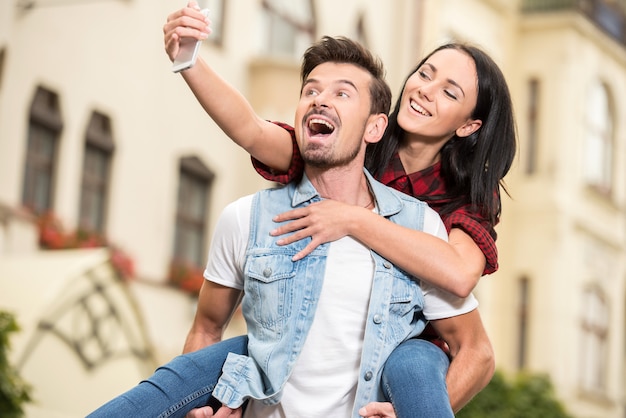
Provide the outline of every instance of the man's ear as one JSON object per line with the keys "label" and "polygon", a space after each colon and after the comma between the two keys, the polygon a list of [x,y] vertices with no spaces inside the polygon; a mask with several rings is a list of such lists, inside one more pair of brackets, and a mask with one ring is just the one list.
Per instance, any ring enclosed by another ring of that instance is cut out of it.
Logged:
{"label": "man's ear", "polygon": [[459,137],[466,137],[477,131],[482,125],[482,121],[478,119],[474,119],[476,120],[469,120],[463,125],[455,131],[456,135]]}
{"label": "man's ear", "polygon": [[369,115],[365,131],[364,136],[366,143],[375,143],[379,141],[382,137],[384,133],[388,123],[388,119],[387,115],[383,113],[378,113],[380,114]]}

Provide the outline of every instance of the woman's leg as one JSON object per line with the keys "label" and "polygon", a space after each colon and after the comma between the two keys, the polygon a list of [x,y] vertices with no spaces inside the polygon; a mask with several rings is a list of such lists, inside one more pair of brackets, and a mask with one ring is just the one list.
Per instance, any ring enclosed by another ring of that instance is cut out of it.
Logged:
{"label": "woman's leg", "polygon": [[137,418],[144,417],[148,418],[183,417],[192,409],[204,406],[208,404],[212,392],[221,374],[221,370],[227,356],[231,352],[238,354],[247,355],[247,336],[240,336],[214,344],[198,351],[178,356],[164,366],[158,368],[150,378],[141,382],[132,389],[105,404],[87,417],[90,418],[130,417]]}
{"label": "woman's leg", "polygon": [[453,418],[454,415],[450,405],[446,384],[446,376],[449,365],[449,360],[447,356],[438,346],[428,341],[420,339],[412,339],[404,342],[395,349],[386,361],[382,375],[382,389],[388,400],[392,402],[398,418]]}

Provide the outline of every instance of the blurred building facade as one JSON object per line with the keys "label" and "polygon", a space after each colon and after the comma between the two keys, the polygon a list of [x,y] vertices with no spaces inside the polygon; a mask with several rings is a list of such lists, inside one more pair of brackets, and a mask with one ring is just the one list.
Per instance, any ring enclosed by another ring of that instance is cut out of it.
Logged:
{"label": "blurred building facade", "polygon": [[[23,331],[13,339],[12,353],[25,379],[33,383],[36,403],[28,407],[28,417],[78,417],[134,384],[157,365],[179,353],[194,314],[195,299],[185,290],[205,261],[214,222],[226,203],[269,185],[254,173],[247,154],[231,143],[202,110],[180,76],[172,73],[164,51],[162,27],[168,15],[185,3],[149,0],[6,0],[0,3],[0,308],[15,312]],[[499,233],[500,271],[482,279],[476,291],[484,321],[496,350],[498,367],[508,373],[524,370],[548,374],[573,417],[623,418],[626,414],[626,130],[626,6],[624,1],[576,0],[259,0],[207,0],[215,32],[201,47],[201,56],[249,99],[260,116],[291,123],[299,90],[299,61],[304,48],[323,35],[347,35],[364,43],[384,59],[392,92],[397,93],[409,71],[426,52],[449,40],[469,41],[488,51],[506,74],[514,100],[520,141],[518,157],[506,181],[512,197],[505,197]]]}

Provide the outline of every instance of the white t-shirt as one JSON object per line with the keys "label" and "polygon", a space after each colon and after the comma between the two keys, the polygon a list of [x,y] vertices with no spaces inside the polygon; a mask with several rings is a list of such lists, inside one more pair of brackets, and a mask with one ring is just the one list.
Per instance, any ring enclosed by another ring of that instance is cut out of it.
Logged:
{"label": "white t-shirt", "polygon": [[[289,417],[312,418],[332,416],[351,416],[354,402],[374,268],[374,262],[369,249],[350,237],[345,237],[330,244],[321,296],[311,328],[300,355],[284,388],[281,404],[268,407],[257,401],[250,401],[244,417],[267,418]],[[208,264],[204,274],[206,279],[225,286],[243,289],[243,268],[249,232],[249,224],[252,194],[233,202],[225,208],[217,224],[210,251]],[[472,311],[478,304],[473,297],[462,300],[422,282],[425,303],[424,313],[427,319],[440,319]],[[426,215],[423,231],[447,240],[445,228],[438,215],[429,208]]]}

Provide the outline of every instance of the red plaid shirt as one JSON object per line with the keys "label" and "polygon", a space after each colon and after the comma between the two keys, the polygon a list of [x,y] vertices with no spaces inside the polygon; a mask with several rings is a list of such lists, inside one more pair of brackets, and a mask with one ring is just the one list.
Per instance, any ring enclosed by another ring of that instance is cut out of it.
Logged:
{"label": "red plaid shirt", "polygon": [[[398,154],[396,153],[389,165],[378,179],[384,184],[411,196],[436,196],[445,194],[445,185],[441,177],[439,163],[418,172],[412,173],[407,175],[403,167]],[[448,232],[453,228],[459,228],[471,236],[486,257],[486,265],[483,274],[490,274],[498,270],[497,249],[495,243],[496,234],[494,228],[481,214],[471,210],[470,205],[459,208],[453,212],[441,217]],[[267,180],[285,184],[291,181],[300,179],[304,170],[304,166],[295,137],[293,128],[287,124],[275,123],[285,129],[291,134],[293,145],[293,155],[291,165],[287,172],[278,173],[257,160],[252,159],[253,164],[258,173]],[[442,199],[428,202],[435,211],[440,212],[442,204],[449,203],[449,200]]]}

